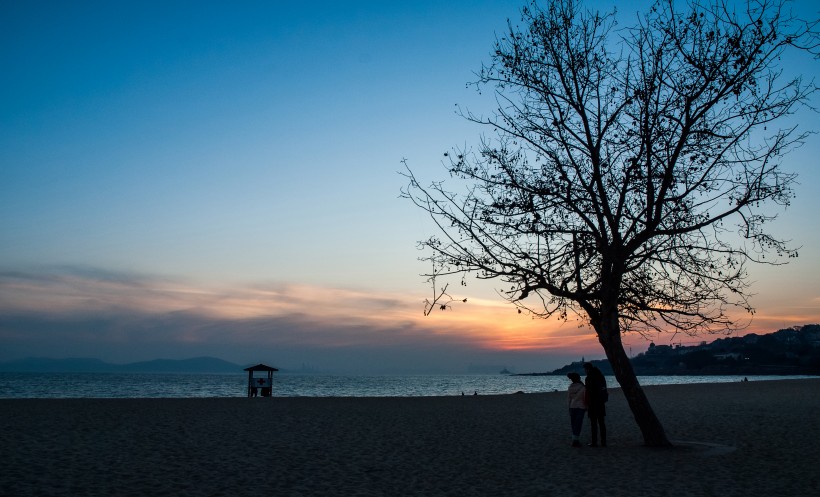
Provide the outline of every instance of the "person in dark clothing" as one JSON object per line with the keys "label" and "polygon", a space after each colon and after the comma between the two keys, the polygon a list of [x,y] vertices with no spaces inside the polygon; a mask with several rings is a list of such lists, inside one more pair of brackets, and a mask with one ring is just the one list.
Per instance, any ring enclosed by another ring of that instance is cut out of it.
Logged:
{"label": "person in dark clothing", "polygon": [[587,411],[591,427],[591,442],[589,446],[594,447],[598,447],[598,434],[600,430],[600,447],[606,447],[605,403],[607,394],[606,389],[607,387],[605,378],[601,371],[590,363],[584,363],[584,367],[586,374],[585,382],[586,388]]}

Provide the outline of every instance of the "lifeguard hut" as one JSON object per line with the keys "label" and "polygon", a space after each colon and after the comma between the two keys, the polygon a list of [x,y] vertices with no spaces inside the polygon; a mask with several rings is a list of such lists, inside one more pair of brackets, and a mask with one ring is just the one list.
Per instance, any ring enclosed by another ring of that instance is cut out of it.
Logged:
{"label": "lifeguard hut", "polygon": [[[248,371],[248,389],[247,391],[248,397],[255,397],[259,395],[263,397],[270,397],[272,393],[272,381],[273,373],[279,370],[273,367],[262,364],[257,364],[243,370]],[[266,377],[264,376],[255,377],[254,373],[258,371],[266,373]]]}

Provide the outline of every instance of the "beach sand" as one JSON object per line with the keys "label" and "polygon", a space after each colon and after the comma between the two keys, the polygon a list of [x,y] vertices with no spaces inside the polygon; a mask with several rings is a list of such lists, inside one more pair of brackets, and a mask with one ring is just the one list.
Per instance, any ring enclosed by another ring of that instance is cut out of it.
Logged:
{"label": "beach sand", "polygon": [[[619,389],[611,389],[608,413],[609,448],[571,448],[565,392],[484,396],[408,398],[36,399],[0,400],[0,496],[472,496],[815,496],[820,488],[820,427],[816,421],[820,406],[820,379],[645,387],[646,392],[675,447],[667,450],[643,447],[640,433]],[[589,438],[589,422],[585,419],[584,438]]]}

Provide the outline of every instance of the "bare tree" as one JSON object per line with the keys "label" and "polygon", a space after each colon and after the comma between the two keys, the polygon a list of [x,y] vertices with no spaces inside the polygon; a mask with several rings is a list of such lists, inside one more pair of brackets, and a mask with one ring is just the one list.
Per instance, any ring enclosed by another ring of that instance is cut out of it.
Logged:
{"label": "bare tree", "polygon": [[681,13],[673,0],[660,0],[631,27],[615,29],[615,13],[588,12],[573,0],[555,0],[543,9],[534,2],[522,10],[523,29],[510,23],[507,34],[497,39],[491,63],[481,68],[476,86],[493,90],[499,107],[489,118],[465,112],[464,117],[492,129],[477,146],[445,154],[451,179],[466,186],[457,193],[440,181],[424,187],[408,166],[408,186],[402,194],[430,214],[441,234],[420,243],[431,251],[435,275],[474,273],[478,278],[500,280],[502,294],[514,304],[540,317],[576,315],[594,329],[648,446],[671,445],[639,384],[622,343],[623,333],[665,331],[693,334],[734,330],[744,325],[750,312],[748,262],[781,263],[798,252],[764,229],[776,215],[770,208],[789,205],[795,176],[782,170],[780,159],[808,136],[796,127],[774,128],[801,107],[808,107],[817,87],[800,76],[785,77],[780,56],[788,50],[817,56],[817,23],[800,21],[789,14],[783,0],[751,0],[736,9],[723,0],[690,1]]}

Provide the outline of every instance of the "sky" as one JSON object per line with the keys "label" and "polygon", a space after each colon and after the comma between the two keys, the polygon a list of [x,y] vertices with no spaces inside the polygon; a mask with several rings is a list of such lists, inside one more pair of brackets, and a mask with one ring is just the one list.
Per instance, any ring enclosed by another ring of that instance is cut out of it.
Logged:
{"label": "sky", "polygon": [[[538,320],[519,314],[495,294],[494,288],[471,281],[455,293],[469,302],[424,317],[423,302],[431,292],[415,242],[436,233],[428,217],[400,196],[404,158],[418,177],[431,181],[446,178],[442,154],[455,147],[477,143],[484,130],[456,115],[456,105],[485,114],[494,108],[493,96],[468,87],[482,63],[489,62],[493,41],[509,19],[517,20],[522,1],[474,0],[393,2],[352,0],[347,2],[56,2],[0,2],[0,271],[0,361],[32,357],[94,357],[117,363],[163,358],[178,359],[208,355],[243,364],[260,362],[291,370],[355,373],[466,372],[502,366],[518,372],[549,371],[577,359],[604,357],[592,331],[575,321]],[[772,228],[802,250],[786,267],[751,267],[756,315],[747,332],[765,333],[790,326],[820,322],[820,236],[817,229],[820,141],[816,135],[786,159],[787,169],[799,174],[796,198]],[[599,0],[586,5],[633,15],[648,2]],[[711,341],[666,333],[648,338],[660,344]],[[625,336],[628,353],[644,352],[650,342],[644,337]],[[816,113],[800,114],[802,129],[820,130]]]}

